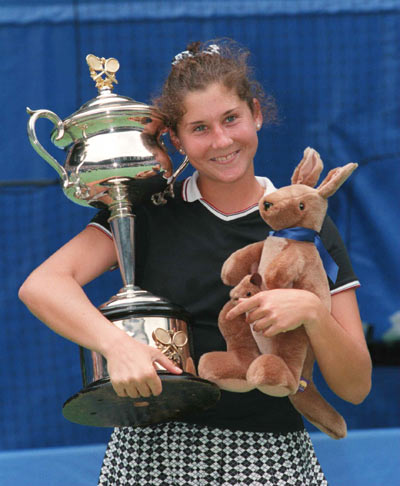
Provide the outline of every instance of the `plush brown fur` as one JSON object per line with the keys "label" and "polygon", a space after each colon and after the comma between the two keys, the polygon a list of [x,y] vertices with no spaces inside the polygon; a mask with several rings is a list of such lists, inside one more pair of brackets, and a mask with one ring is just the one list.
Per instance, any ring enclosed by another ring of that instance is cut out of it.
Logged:
{"label": "plush brown fur", "polygon": [[[312,382],[314,356],[304,326],[266,339],[262,333],[252,333],[260,354],[253,360],[250,354],[241,362],[240,381],[234,373],[225,384],[232,391],[244,391],[254,388],[273,396],[289,396],[294,406],[311,422],[334,439],[346,436],[346,425],[344,420],[320,395]],[[283,288],[305,289],[316,294],[330,311],[330,294],[328,280],[319,255],[314,243],[296,241],[272,236],[263,241],[255,243],[233,253],[223,265],[221,276],[226,285],[237,286],[236,291],[243,292],[243,286],[249,283],[246,279],[257,265],[262,281],[259,291]],[[299,226],[320,231],[327,209],[327,198],[334,194],[356,168],[358,164],[350,164],[330,171],[318,188],[314,189],[323,167],[319,154],[311,148],[304,150],[304,157],[293,173],[291,184],[263,197],[258,204],[261,216],[272,229],[277,230]],[[208,360],[208,355],[202,356],[200,375],[219,383],[222,361],[225,375],[229,375],[229,361],[224,362],[223,353],[214,356],[213,362]],[[248,333],[237,335],[235,330],[245,325],[245,317],[237,318],[233,330],[227,330],[232,321],[224,321],[227,310],[223,313],[225,306],[220,317],[220,327],[224,328],[223,337],[229,336],[229,350],[244,346],[243,339],[251,340]],[[310,382],[303,393],[298,390],[301,375]],[[244,379],[243,369],[248,363],[248,368]],[[215,369],[211,378],[210,369]],[[230,300],[226,306],[234,305]],[[252,350],[254,345],[247,344]]]}
{"label": "plush brown fur", "polygon": [[198,367],[199,376],[215,383],[222,389],[230,391],[241,392],[247,392],[256,387],[247,381],[246,374],[251,363],[261,355],[259,349],[253,338],[251,328],[246,322],[244,313],[233,320],[227,320],[226,315],[237,303],[239,298],[252,296],[260,291],[261,279],[261,275],[257,274],[254,278],[250,275],[245,276],[239,284],[231,290],[230,295],[231,299],[224,305],[219,315],[218,322],[219,328],[226,342],[227,351],[217,351],[204,354],[200,359]]}

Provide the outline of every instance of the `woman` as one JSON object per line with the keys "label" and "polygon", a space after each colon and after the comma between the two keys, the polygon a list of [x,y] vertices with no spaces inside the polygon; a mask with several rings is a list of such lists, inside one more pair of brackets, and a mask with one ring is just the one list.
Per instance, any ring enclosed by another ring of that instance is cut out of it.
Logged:
{"label": "woman", "polygon": [[[226,258],[237,249],[265,238],[267,227],[258,214],[257,203],[263,194],[275,190],[270,180],[255,176],[253,161],[257,148],[259,131],[263,122],[263,95],[258,84],[250,79],[246,52],[227,46],[194,44],[175,58],[161,96],[154,102],[163,114],[173,142],[180,151],[187,155],[196,173],[176,186],[176,197],[160,208],[147,203],[136,209],[136,281],[139,286],[185,307],[194,317],[194,334],[195,360],[207,351],[224,349],[224,341],[217,328],[218,313],[228,298],[228,290],[220,280],[221,267]],[[170,484],[205,485],[322,485],[326,483],[301,419],[287,398],[275,398],[254,391],[240,394],[224,392],[218,405],[211,410],[188,417],[184,420],[137,429],[127,427],[115,430],[107,450],[99,482],[103,485],[159,485]],[[86,228],[33,272],[21,287],[20,296],[33,313],[56,332],[85,347],[101,353],[107,360],[110,379],[118,396],[145,397],[161,393],[161,384],[153,364],[159,363],[172,373],[181,372],[156,349],[136,341],[114,327],[89,301],[81,288],[116,263],[115,249],[107,225],[107,212],[100,212]],[[332,222],[327,218],[320,236],[340,267],[338,279],[332,287],[332,312],[328,312],[316,296],[306,291],[287,289],[261,292],[240,305],[240,312],[252,310],[251,317],[271,333],[278,333],[303,325],[309,337],[322,373],[332,390],[344,400],[359,404],[368,394],[370,387],[371,364],[362,329],[354,289],[358,285],[342,243]],[[65,294],[73,304],[66,310],[64,304]]]}

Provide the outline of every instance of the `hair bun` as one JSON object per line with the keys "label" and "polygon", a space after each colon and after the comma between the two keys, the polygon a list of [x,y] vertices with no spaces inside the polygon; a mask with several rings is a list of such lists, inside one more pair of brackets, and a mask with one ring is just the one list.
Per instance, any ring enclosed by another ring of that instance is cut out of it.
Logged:
{"label": "hair bun", "polygon": [[200,51],[201,43],[200,41],[196,41],[188,44],[186,50],[194,54],[199,53]]}

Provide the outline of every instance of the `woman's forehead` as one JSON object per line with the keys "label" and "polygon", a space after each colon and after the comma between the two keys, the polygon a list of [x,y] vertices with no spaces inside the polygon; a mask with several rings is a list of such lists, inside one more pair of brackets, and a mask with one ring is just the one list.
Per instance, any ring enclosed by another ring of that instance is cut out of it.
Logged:
{"label": "woman's forehead", "polygon": [[226,88],[223,84],[218,83],[214,83],[207,86],[205,89],[188,92],[183,100],[183,104],[185,113],[182,118],[182,122],[187,123],[193,123],[207,119],[213,116],[220,116],[247,104],[240,99],[234,90]]}

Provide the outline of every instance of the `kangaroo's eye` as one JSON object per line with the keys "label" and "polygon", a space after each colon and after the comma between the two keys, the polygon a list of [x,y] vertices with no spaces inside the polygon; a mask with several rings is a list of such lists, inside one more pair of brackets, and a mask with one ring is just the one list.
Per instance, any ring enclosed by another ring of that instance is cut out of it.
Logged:
{"label": "kangaroo's eye", "polygon": [[265,200],[264,205],[265,210],[267,210],[274,205],[272,204],[274,203],[271,203],[266,201]]}
{"label": "kangaroo's eye", "polygon": [[251,291],[247,292],[246,296],[249,297],[251,297],[252,293],[250,292]]}
{"label": "kangaroo's eye", "polygon": [[300,202],[299,207],[300,210],[304,210],[305,208],[305,207],[304,203]]}

